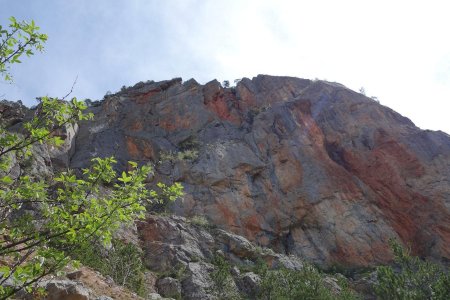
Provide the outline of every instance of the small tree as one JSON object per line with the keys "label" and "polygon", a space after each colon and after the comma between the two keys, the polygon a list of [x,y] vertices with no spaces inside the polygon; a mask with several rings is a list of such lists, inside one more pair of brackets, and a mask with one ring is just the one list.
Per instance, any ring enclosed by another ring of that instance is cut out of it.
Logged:
{"label": "small tree", "polygon": [[362,95],[366,95],[366,92],[364,87],[361,87],[359,90],[359,91]]}
{"label": "small tree", "polygon": [[[110,244],[112,234],[121,224],[133,222],[136,218],[143,218],[146,204],[159,197],[159,193],[147,189],[144,182],[152,169],[148,166],[138,167],[137,163],[130,162],[130,171],[121,173],[118,178],[113,166],[116,162],[114,157],[94,158],[90,167],[82,170],[82,176],[78,177],[70,170],[57,175],[48,181],[28,174],[21,174],[16,177],[9,174],[13,163],[33,159],[33,145],[38,144],[51,144],[57,146],[63,143],[60,137],[54,135],[55,131],[78,121],[91,119],[94,115],[82,113],[86,108],[85,103],[74,98],[69,101],[43,97],[30,120],[24,122],[17,133],[0,126],[0,299],[6,299],[23,289],[31,290],[38,281],[50,274],[55,274],[70,262],[70,254],[81,245],[97,241]],[[20,63],[19,57],[23,54],[32,55],[32,49],[42,50],[47,36],[37,32],[38,28],[33,23],[19,22],[11,18],[10,32],[0,27],[2,40],[0,47],[0,73],[6,81],[10,81],[9,64]],[[182,187],[179,183],[169,186],[163,186],[159,192],[173,200],[182,195]]]}
{"label": "small tree", "polygon": [[224,88],[229,88],[230,87],[230,83],[229,80],[224,80],[222,84]]}
{"label": "small tree", "polygon": [[376,295],[381,299],[403,300],[404,299],[410,300],[429,299],[449,299],[450,295],[450,274],[437,265],[420,259],[420,258],[411,256],[409,250],[404,248],[397,242],[392,239],[391,245],[395,258],[395,269],[391,266],[382,266],[377,268],[377,283],[375,286]]}

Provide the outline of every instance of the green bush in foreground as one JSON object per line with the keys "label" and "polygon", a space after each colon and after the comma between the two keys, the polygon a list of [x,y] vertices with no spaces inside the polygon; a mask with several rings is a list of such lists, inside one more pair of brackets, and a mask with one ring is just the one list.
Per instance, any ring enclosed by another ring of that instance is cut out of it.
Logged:
{"label": "green bush in foreground", "polygon": [[432,299],[450,299],[450,274],[438,265],[433,263],[422,260],[420,258],[410,256],[410,252],[395,241],[391,241],[391,246],[395,256],[396,269],[390,266],[382,266],[377,268],[377,274],[378,282],[374,287],[376,295],[381,299],[403,299],[407,300]]}

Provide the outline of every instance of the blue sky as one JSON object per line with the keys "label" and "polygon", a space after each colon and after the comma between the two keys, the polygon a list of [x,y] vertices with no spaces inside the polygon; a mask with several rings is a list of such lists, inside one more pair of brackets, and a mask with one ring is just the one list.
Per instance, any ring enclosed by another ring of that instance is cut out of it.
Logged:
{"label": "blue sky", "polygon": [[220,81],[255,76],[259,74],[286,75],[312,79],[316,78],[339,82],[355,90],[363,86],[369,96],[377,96],[382,104],[390,107],[408,117],[421,128],[450,132],[450,42],[448,35],[450,20],[448,13],[450,5],[443,1],[373,1],[229,0],[225,1],[173,0],[158,1],[148,0],[81,0],[73,1],[51,0],[0,0],[0,24],[6,25],[10,16],[25,20],[33,19],[49,37],[45,52],[34,56],[13,67],[14,84],[0,83],[0,94],[4,98],[23,101],[31,106],[35,97],[44,95],[64,96],[78,77],[73,95],[82,98],[101,99],[107,91],[118,91],[122,85],[128,86],[144,80],[163,80],[181,76],[185,81],[193,77],[202,84],[215,78]]}

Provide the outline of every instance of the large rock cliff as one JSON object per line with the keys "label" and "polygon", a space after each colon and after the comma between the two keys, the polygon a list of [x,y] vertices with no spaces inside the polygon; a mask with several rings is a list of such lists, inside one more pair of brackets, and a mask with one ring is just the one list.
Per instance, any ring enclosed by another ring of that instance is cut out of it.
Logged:
{"label": "large rock cliff", "polygon": [[119,161],[118,168],[125,168],[128,160],[154,163],[156,171],[154,181],[181,181],[186,193],[184,200],[175,202],[170,208],[174,213],[185,216],[203,215],[218,227],[246,237],[253,242],[289,255],[297,255],[324,265],[339,264],[350,266],[363,266],[386,262],[391,259],[388,243],[389,238],[396,238],[411,246],[415,254],[442,260],[450,260],[450,136],[444,133],[420,130],[408,119],[375,101],[336,83],[260,75],[252,79],[243,78],[236,87],[224,88],[215,80],[203,85],[191,80],[174,79],[169,81],[141,83],[109,96],[89,108],[95,115],[94,121],[80,124],[69,167],[84,168],[92,157],[115,155]]}

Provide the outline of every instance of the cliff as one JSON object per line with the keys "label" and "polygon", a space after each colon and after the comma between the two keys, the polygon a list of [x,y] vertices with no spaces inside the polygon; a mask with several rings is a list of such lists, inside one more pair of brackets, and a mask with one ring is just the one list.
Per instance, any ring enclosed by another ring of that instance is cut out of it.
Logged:
{"label": "cliff", "polygon": [[185,217],[205,216],[211,224],[245,237],[254,243],[288,255],[294,255],[325,265],[367,266],[391,261],[388,239],[396,238],[412,246],[414,254],[444,261],[450,259],[450,138],[446,133],[420,130],[408,119],[370,99],[339,84],[294,78],[260,75],[252,79],[243,78],[236,87],[224,88],[215,80],[201,86],[194,79],[184,82],[180,79],[158,82],[141,83],[109,96],[89,108],[95,115],[94,121],[80,124],[75,143],[69,141],[68,160],[60,159],[58,164],[78,169],[87,166],[91,157],[116,155],[120,168],[124,168],[128,160],[154,164],[156,172],[153,181],[182,182],[187,196],[170,207],[171,212]]}

